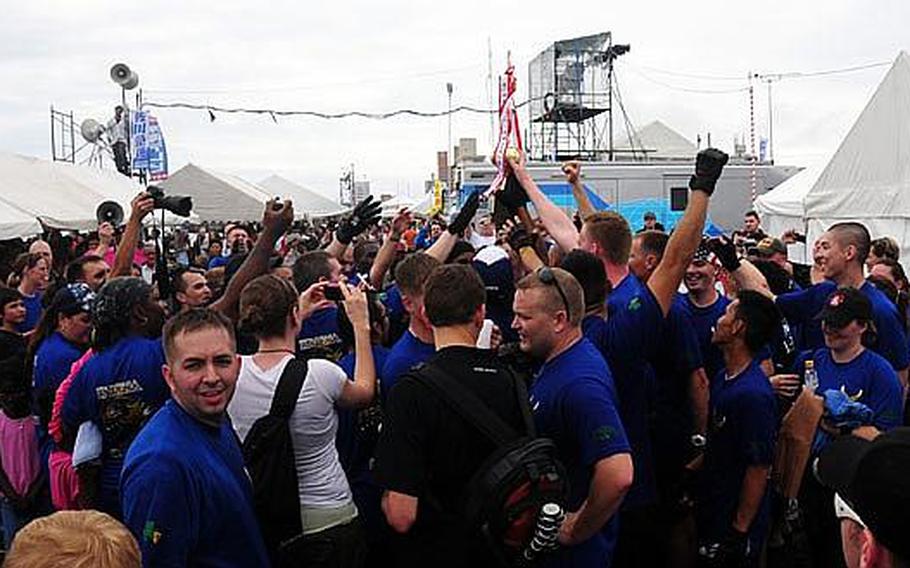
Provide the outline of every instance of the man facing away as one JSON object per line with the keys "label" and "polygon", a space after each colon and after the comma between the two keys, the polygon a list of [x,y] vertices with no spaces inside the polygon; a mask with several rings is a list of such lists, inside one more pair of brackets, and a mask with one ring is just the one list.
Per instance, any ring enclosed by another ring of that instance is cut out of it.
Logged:
{"label": "man facing away", "polygon": [[497,561],[480,534],[465,522],[463,511],[469,481],[497,447],[428,384],[436,379],[430,371],[447,373],[462,388],[474,395],[516,432],[525,431],[515,383],[517,379],[503,367],[492,350],[475,347],[485,316],[485,288],[480,278],[471,267],[463,265],[445,265],[434,270],[426,283],[425,311],[431,325],[436,351],[424,365],[405,373],[388,395],[377,458],[376,477],[386,489],[383,499],[383,510],[391,528],[404,535],[399,552],[398,566],[425,566],[430,557],[437,566],[487,566]]}

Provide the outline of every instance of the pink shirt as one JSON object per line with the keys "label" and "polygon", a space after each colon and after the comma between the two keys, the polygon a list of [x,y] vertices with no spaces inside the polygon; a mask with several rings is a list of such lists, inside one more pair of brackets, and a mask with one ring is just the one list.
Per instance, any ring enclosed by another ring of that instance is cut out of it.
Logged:
{"label": "pink shirt", "polygon": [[14,420],[7,417],[4,412],[0,409],[0,457],[3,469],[13,488],[21,496],[26,495],[31,485],[38,478],[40,466],[37,433],[37,419],[32,416]]}
{"label": "pink shirt", "polygon": [[69,389],[75,377],[94,352],[89,348],[81,357],[73,363],[69,374],[61,383],[57,389],[52,407],[52,413],[48,428],[49,433],[57,444],[61,443],[63,435],[62,428],[62,408]]}

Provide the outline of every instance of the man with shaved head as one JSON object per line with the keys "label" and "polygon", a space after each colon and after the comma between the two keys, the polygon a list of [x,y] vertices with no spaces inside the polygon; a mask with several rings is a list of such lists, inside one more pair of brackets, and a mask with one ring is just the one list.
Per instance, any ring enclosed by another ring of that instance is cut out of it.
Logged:
{"label": "man with shaved head", "polygon": [[[786,293],[776,297],[776,302],[782,313],[791,323],[802,326],[799,350],[814,350],[824,347],[824,337],[820,323],[816,318],[830,295],[839,288],[850,287],[858,289],[871,301],[875,336],[870,348],[888,360],[906,388],[907,380],[907,370],[910,363],[906,337],[897,309],[887,297],[864,279],[864,264],[871,248],[871,238],[867,228],[859,222],[843,222],[832,225],[815,243],[813,249],[814,260],[826,280],[804,290]],[[727,246],[716,251],[724,266],[732,274],[741,288],[762,290],[769,295],[764,277],[748,262],[740,262],[733,250]]]}

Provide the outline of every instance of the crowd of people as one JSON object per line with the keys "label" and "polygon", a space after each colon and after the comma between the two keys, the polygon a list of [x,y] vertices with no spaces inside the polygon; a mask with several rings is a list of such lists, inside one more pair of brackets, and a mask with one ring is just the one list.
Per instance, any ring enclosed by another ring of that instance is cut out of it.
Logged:
{"label": "crowd of people", "polygon": [[577,203],[575,216],[556,206],[528,175],[522,153],[508,156],[509,179],[491,201],[475,192],[448,218],[417,219],[408,209],[383,222],[379,204],[368,197],[335,223],[296,222],[292,202],[270,201],[257,225],[233,223],[159,231],[144,224],[156,205],[147,192],[137,196],[123,228],[104,223],[90,236],[51,234],[2,252],[7,285],[0,290],[0,486],[6,566],[24,566],[436,566],[671,567],[902,567],[910,565],[910,547],[900,533],[910,494],[904,463],[910,456],[905,400],[910,353],[907,330],[910,284],[899,262],[900,247],[890,238],[872,240],[864,225],[847,221],[832,226],[812,245],[812,266],[790,263],[787,244],[803,239],[799,234],[767,235],[753,210],[731,237],[703,237],[708,208],[728,156],[709,148],[698,154],[684,214],[668,234],[650,211],[640,230],[614,211],[594,211],[581,182],[581,164],[569,162],[563,168]]}

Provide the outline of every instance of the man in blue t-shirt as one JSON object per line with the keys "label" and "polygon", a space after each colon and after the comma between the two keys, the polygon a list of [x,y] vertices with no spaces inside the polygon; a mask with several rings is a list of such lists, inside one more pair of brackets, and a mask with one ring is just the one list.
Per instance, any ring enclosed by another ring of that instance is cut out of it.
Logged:
{"label": "man in blue t-shirt", "polygon": [[440,265],[439,261],[426,253],[417,252],[412,254],[403,260],[395,269],[395,277],[405,309],[409,315],[409,327],[391,349],[381,373],[384,383],[382,387],[383,401],[402,375],[416,365],[427,361],[435,352],[432,327],[424,311],[423,300],[425,286],[433,270]]}
{"label": "man in blue t-shirt", "polygon": [[[326,300],[305,320],[298,335],[297,346],[297,356],[301,358],[322,358],[335,362],[344,354],[342,341],[338,333],[337,316],[338,307],[333,302]],[[310,251],[298,258],[293,267],[293,279],[298,292],[302,294],[315,284],[326,281],[330,285],[337,284],[342,278],[341,265],[338,260],[325,251]]]}
{"label": "man in blue t-shirt", "polygon": [[546,229],[565,251],[580,248],[599,256],[613,288],[608,303],[608,318],[605,326],[599,326],[603,331],[595,344],[605,356],[615,379],[622,418],[632,448],[635,465],[635,484],[624,505],[617,565],[624,566],[653,563],[654,524],[648,509],[657,499],[652,450],[648,429],[650,362],[656,357],[664,320],[686,268],[699,243],[706,219],[708,202],[728,157],[717,149],[705,149],[697,155],[695,172],[689,183],[691,191],[686,210],[669,241],[663,258],[646,284],[629,272],[628,263],[632,240],[631,230],[626,220],[614,212],[597,212],[587,217],[579,232],[571,219],[542,192],[527,172],[523,158],[510,159],[510,167],[536,208]]}
{"label": "man in blue t-shirt", "polygon": [[63,404],[62,418],[65,431],[75,433],[84,422],[93,422],[101,432],[101,446],[99,479],[95,479],[96,467],[85,465],[78,468],[84,503],[120,518],[119,480],[124,457],[132,441],[150,417],[162,406],[169,396],[162,374],[164,355],[159,337],[165,313],[152,296],[153,289],[140,278],[114,278],[100,289],[93,305],[92,320],[95,326],[94,353],[74,378]]}
{"label": "man in blue t-shirt", "polygon": [[251,483],[245,468],[241,449],[230,423],[225,417],[225,410],[233,394],[240,367],[236,349],[232,322],[219,313],[205,308],[196,308],[177,315],[165,328],[164,343],[168,359],[163,374],[173,396],[153,417],[135,440],[127,455],[121,483],[124,522],[140,544],[143,566],[186,566],[257,567],[270,564],[254,510]]}
{"label": "man in blue t-shirt", "polygon": [[716,285],[717,268],[709,257],[710,253],[707,247],[700,245],[694,257],[686,270],[683,282],[687,290],[687,294],[678,293],[673,303],[685,312],[692,324],[699,341],[699,346],[706,374],[709,380],[713,380],[724,366],[723,357],[719,348],[712,341],[713,330],[717,321],[724,313],[730,300],[718,292]]}
{"label": "man in blue t-shirt", "polygon": [[[800,350],[814,350],[824,346],[824,337],[819,321],[815,319],[829,297],[838,287],[850,287],[858,289],[870,300],[876,333],[870,348],[888,361],[897,373],[902,385],[907,386],[907,371],[910,366],[910,352],[907,348],[907,337],[896,308],[885,295],[864,279],[864,264],[871,247],[871,238],[866,226],[856,222],[845,222],[832,225],[814,244],[814,260],[824,276],[824,281],[806,289],[776,296],[775,300],[782,313],[791,323],[802,326],[802,342]],[[764,278],[750,262],[740,260],[722,243],[718,243],[717,252],[726,269],[733,275],[741,289],[767,290],[767,284]]]}
{"label": "man in blue t-shirt", "polygon": [[711,384],[711,415],[697,511],[700,547],[699,554],[707,566],[757,566],[769,519],[767,480],[772,460],[777,423],[775,395],[761,365],[760,353],[779,324],[780,316],[772,301],[758,292],[743,290],[716,323],[714,340],[724,354],[725,368]]}
{"label": "man in blue t-shirt", "polygon": [[630,448],[617,407],[616,394],[610,371],[599,351],[584,337],[580,326],[584,311],[583,291],[576,279],[563,269],[543,267],[519,281],[514,302],[515,319],[513,325],[519,336],[521,350],[543,363],[530,389],[531,403],[538,434],[555,441],[559,457],[566,468],[570,486],[567,517],[560,530],[558,540],[563,546],[545,561],[545,566],[610,566],[617,532],[617,514],[624,496],[632,484],[633,468]]}

